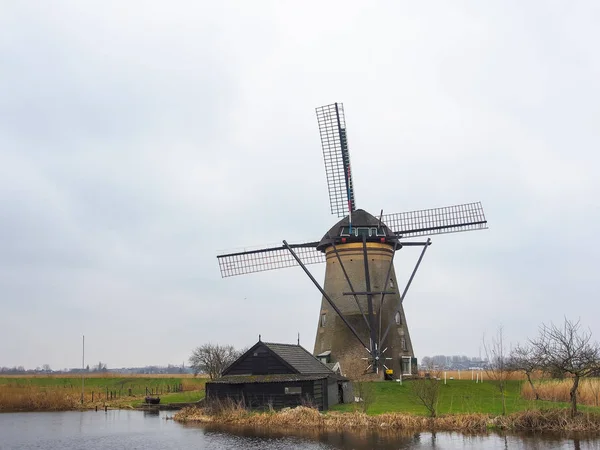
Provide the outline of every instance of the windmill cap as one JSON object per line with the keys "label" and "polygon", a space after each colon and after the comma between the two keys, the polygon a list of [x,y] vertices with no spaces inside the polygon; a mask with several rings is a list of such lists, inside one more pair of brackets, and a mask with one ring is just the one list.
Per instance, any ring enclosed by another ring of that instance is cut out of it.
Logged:
{"label": "windmill cap", "polygon": [[[387,238],[397,238],[393,231],[388,228],[382,221],[380,225],[379,219],[362,209],[358,209],[352,212],[352,227],[376,227],[380,226],[384,231]],[[333,226],[323,237],[317,246],[317,250],[323,251],[334,243],[335,239],[340,236],[340,229],[343,227],[348,227],[350,222],[348,216],[346,216]]]}

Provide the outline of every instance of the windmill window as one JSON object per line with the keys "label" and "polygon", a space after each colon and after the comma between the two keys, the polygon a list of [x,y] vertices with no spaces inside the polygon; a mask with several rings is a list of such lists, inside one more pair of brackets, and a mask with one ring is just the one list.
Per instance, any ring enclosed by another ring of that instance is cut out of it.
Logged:
{"label": "windmill window", "polygon": [[399,311],[398,310],[395,314],[395,322],[398,326],[402,324],[401,315]]}
{"label": "windmill window", "polygon": [[326,313],[322,313],[324,314],[321,314],[320,322],[320,326],[323,327],[325,326],[326,322]]}
{"label": "windmill window", "polygon": [[369,228],[363,227],[357,227],[355,230],[355,236],[359,237],[363,237],[364,236],[369,237],[370,233],[370,232]]}
{"label": "windmill window", "polygon": [[402,374],[405,375],[411,375],[412,373],[412,362],[411,357],[402,357],[401,361],[402,369]]}
{"label": "windmill window", "polygon": [[300,387],[285,387],[284,390],[285,394],[302,394],[302,388]]}
{"label": "windmill window", "polygon": [[407,347],[406,338],[403,336],[401,336],[401,346],[403,351],[407,351]]}
{"label": "windmill window", "polygon": [[394,288],[394,283],[393,279],[390,279],[389,283],[389,287],[391,288]]}

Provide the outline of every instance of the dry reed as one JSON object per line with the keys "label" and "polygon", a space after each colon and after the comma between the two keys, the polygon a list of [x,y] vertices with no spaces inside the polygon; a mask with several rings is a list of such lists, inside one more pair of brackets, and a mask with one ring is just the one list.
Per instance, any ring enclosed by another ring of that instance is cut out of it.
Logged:
{"label": "dry reed", "polygon": [[[534,386],[536,391],[542,400],[558,402],[570,402],[570,390],[574,381],[570,378],[559,380],[547,380],[534,382]],[[578,403],[591,406],[600,406],[600,379],[596,378],[585,378],[580,380],[578,391]],[[531,387],[529,384],[523,384],[521,391],[521,395],[526,399],[533,400],[535,396]]]}
{"label": "dry reed", "polygon": [[[195,376],[191,374],[126,374],[115,372],[84,372],[85,379],[92,378],[163,378],[167,379],[171,378],[182,379],[189,378],[208,379],[208,375],[202,374]],[[0,378],[48,378],[71,379],[80,380],[82,376],[81,373],[77,374],[65,374],[58,373],[54,374],[20,374],[14,375],[2,374]]]}
{"label": "dry reed", "polygon": [[388,413],[372,416],[359,412],[347,413],[331,412],[324,414],[315,409],[299,406],[295,408],[289,408],[276,412],[249,412],[239,405],[216,410],[196,408],[195,407],[183,409],[174,416],[175,420],[183,422],[198,422],[208,424],[260,428],[267,427],[281,429],[289,428],[310,430],[319,429],[337,430],[348,429],[364,430],[369,429],[401,431],[405,430],[420,431],[425,430],[475,432],[483,432],[492,428],[515,431],[600,431],[600,415],[593,413],[581,414],[574,418],[570,418],[568,410],[560,409],[524,411],[505,416],[495,416],[484,414],[466,414],[448,415],[435,418],[399,413]]}
{"label": "dry reed", "polygon": [[74,391],[70,390],[66,392],[64,389],[42,389],[30,386],[16,387],[0,386],[0,412],[15,411],[56,411],[73,410],[78,408],[79,395]]}
{"label": "dry reed", "polygon": [[[443,380],[444,374],[445,371],[447,379],[453,378],[455,380],[467,380],[476,379],[478,375],[485,380],[489,379],[490,375],[489,371],[481,370],[460,370],[462,371],[452,370],[447,371],[441,370],[431,371]],[[505,374],[506,380],[527,380],[525,373],[520,371],[512,371]],[[532,374],[532,379],[540,379],[545,375],[541,372],[536,372]],[[427,371],[422,370],[419,374],[424,375]]]}

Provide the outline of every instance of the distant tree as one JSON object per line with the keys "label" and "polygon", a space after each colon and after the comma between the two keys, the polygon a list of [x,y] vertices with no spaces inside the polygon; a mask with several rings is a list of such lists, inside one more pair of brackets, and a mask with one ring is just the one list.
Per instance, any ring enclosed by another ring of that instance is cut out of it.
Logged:
{"label": "distant tree", "polygon": [[439,367],[442,368],[446,366],[446,363],[447,357],[443,355],[436,355],[432,357],[432,360],[434,365]]}
{"label": "distant tree", "polygon": [[520,371],[525,373],[528,382],[535,396],[535,400],[539,400],[539,395],[532,381],[531,376],[534,371],[542,369],[541,361],[539,356],[533,348],[517,345],[511,352],[508,361],[508,368],[513,371]]}
{"label": "distant tree", "polygon": [[223,345],[208,343],[200,346],[194,349],[189,359],[190,366],[192,367],[194,375],[198,375],[200,373],[204,373],[208,374],[210,379],[214,379],[218,377],[225,368],[239,357],[242,353],[230,345]]}
{"label": "distant tree", "polygon": [[93,367],[93,371],[96,372],[106,372],[107,370],[107,364],[100,361],[97,365]]}
{"label": "distant tree", "polygon": [[421,366],[426,367],[426,368],[431,366],[433,364],[432,362],[432,358],[428,356],[425,356],[421,358]]}
{"label": "distant tree", "polygon": [[508,360],[504,344],[503,327],[501,326],[497,329],[496,336],[491,338],[489,341],[483,338],[483,345],[488,363],[485,370],[488,378],[498,389],[500,393],[502,402],[502,415],[506,415],[506,400],[505,396],[506,384],[509,372]]}
{"label": "distant tree", "polygon": [[562,328],[552,324],[548,325],[542,324],[539,331],[539,335],[537,339],[530,341],[538,356],[542,367],[549,372],[559,372],[573,376],[573,383],[570,391],[571,409],[571,415],[575,416],[577,412],[577,394],[580,378],[592,375],[600,369],[600,348],[597,342],[591,341],[591,332],[580,331],[580,321],[573,322],[565,318]]}
{"label": "distant tree", "polygon": [[47,373],[52,372],[51,367],[49,364],[43,364],[42,366],[42,370]]}

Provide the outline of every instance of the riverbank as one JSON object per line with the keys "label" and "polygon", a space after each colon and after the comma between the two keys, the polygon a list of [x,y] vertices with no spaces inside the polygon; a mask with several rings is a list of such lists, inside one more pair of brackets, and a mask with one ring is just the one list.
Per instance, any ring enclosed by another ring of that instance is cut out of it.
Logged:
{"label": "riverbank", "polygon": [[188,404],[197,402],[204,398],[205,379],[170,376],[117,376],[111,374],[104,376],[85,376],[83,387],[83,403],[82,399],[82,384],[81,377],[55,376],[15,377],[0,377],[0,412],[64,411],[94,409],[126,409],[137,408],[144,404],[144,399],[147,393],[161,398],[161,404]]}
{"label": "riverbank", "polygon": [[434,418],[403,413],[387,413],[375,415],[369,415],[359,412],[335,412],[322,413],[312,408],[299,406],[275,412],[253,412],[240,408],[230,408],[214,413],[202,408],[186,408],[174,415],[174,420],[186,423],[190,422],[240,427],[279,429],[291,428],[296,429],[358,430],[423,431],[442,431],[472,433],[480,433],[495,429],[504,431],[519,432],[527,431],[600,433],[600,413],[585,411],[572,418],[567,409],[558,408],[522,411],[503,416],[477,413],[471,414],[451,414]]}

